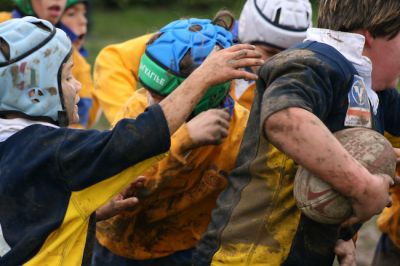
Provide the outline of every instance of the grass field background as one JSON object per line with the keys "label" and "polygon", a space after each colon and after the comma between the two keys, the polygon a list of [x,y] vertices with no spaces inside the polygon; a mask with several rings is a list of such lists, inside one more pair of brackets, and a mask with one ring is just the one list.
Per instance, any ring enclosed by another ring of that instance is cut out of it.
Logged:
{"label": "grass field background", "polygon": [[[149,8],[138,6],[140,7],[130,8],[123,10],[113,10],[109,11],[102,9],[93,9],[91,16],[90,34],[86,46],[90,52],[89,62],[93,63],[95,57],[100,50],[102,48],[109,44],[121,42],[144,34],[154,32],[171,21],[184,17],[211,18],[215,15],[219,8],[213,7],[209,9],[197,10],[189,10],[178,7],[180,6],[171,7]],[[238,18],[241,5],[236,5],[229,8]]]}

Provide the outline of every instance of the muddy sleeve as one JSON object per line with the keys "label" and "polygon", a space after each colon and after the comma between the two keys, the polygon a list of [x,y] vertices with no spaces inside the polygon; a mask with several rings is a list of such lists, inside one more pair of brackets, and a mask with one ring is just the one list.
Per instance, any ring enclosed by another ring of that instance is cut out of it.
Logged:
{"label": "muddy sleeve", "polygon": [[334,90],[329,80],[329,73],[320,66],[315,66],[305,62],[299,62],[293,61],[282,66],[272,65],[268,65],[262,68],[260,74],[261,78],[260,85],[266,87],[262,99],[262,112],[261,116],[263,121],[274,113],[287,108],[294,107],[302,108],[311,112],[321,119],[325,118],[332,108],[332,100],[334,97]]}
{"label": "muddy sleeve", "polygon": [[72,190],[82,189],[108,178],[141,161],[167,151],[170,146],[170,138],[168,126],[160,106],[154,105],[145,112],[137,117],[137,119],[124,119],[119,122],[112,131],[108,131],[100,132],[92,130],[69,130],[65,136],[64,140],[56,154],[60,171]]}

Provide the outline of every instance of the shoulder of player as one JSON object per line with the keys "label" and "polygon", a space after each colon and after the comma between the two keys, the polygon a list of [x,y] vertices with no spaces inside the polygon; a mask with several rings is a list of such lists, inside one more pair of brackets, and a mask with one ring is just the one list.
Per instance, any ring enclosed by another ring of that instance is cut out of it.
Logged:
{"label": "shoulder of player", "polygon": [[342,75],[343,71],[337,62],[322,54],[304,48],[296,49],[288,49],[278,54],[266,62],[261,68],[259,74],[262,79],[268,83],[269,80],[274,80],[279,77],[289,74],[304,75],[327,76],[336,76],[338,81]]}

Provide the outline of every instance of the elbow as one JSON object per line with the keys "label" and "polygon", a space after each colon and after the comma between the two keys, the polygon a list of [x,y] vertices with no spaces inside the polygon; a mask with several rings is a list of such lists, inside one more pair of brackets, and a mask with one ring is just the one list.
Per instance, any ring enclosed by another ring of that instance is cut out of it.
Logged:
{"label": "elbow", "polygon": [[272,141],[276,139],[276,137],[283,135],[286,135],[289,131],[293,131],[293,125],[291,117],[291,113],[290,109],[285,109],[274,113],[265,119],[264,122],[263,127],[264,135],[268,140]]}
{"label": "elbow", "polygon": [[275,114],[272,114],[272,115],[265,119],[263,127],[264,135],[268,140],[274,139],[274,135],[275,136],[283,132],[284,130],[283,131],[284,124],[283,126],[279,118],[279,115]]}

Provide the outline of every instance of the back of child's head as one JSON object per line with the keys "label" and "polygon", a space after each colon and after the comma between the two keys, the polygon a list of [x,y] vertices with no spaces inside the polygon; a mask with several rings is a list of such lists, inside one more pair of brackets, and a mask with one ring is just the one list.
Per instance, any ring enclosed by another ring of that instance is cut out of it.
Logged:
{"label": "back of child's head", "polygon": [[362,29],[368,30],[373,37],[383,37],[394,38],[400,30],[400,0],[320,0],[318,18],[318,27],[339,31],[347,32],[351,32]]}
{"label": "back of child's head", "polygon": [[50,22],[32,17],[28,16],[20,19],[13,19],[0,24],[0,83],[3,87],[0,91],[0,115],[4,117],[8,115],[23,117],[33,120],[38,120],[50,122],[61,126],[65,126],[69,123],[64,106],[61,85],[61,76],[63,64],[68,60],[71,55],[71,42],[63,31],[55,28]]}
{"label": "back of child's head", "polygon": [[32,7],[31,2],[33,0],[13,0],[13,1],[18,9],[25,15],[31,16],[35,16],[35,14]]}
{"label": "back of child's head", "polygon": [[304,40],[306,36],[306,31],[312,24],[312,9],[309,0],[247,0],[242,10],[239,20],[238,38],[241,43],[263,44],[280,49],[285,49]]}
{"label": "back of child's head", "polygon": [[[233,15],[227,11],[221,11],[213,20],[192,18],[179,20],[170,23],[161,29],[148,43],[145,53],[142,57],[139,69],[139,79],[144,87],[154,93],[161,96],[166,96],[169,94],[182,83],[184,79],[200,65],[216,46],[226,48],[232,46],[232,36],[230,29],[234,20]],[[196,107],[193,113],[195,115],[208,109],[218,107],[225,98],[229,90],[230,84],[226,83],[210,88]]]}

